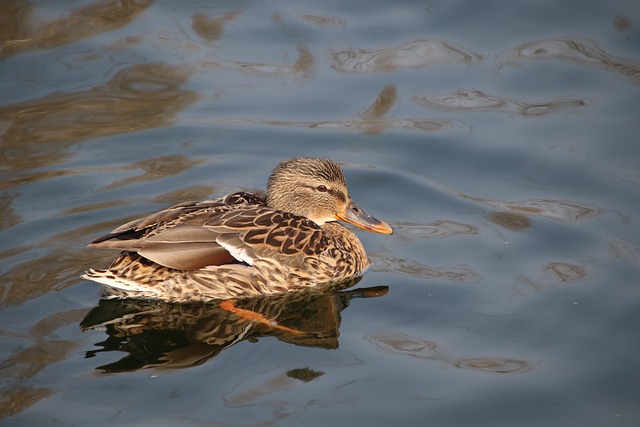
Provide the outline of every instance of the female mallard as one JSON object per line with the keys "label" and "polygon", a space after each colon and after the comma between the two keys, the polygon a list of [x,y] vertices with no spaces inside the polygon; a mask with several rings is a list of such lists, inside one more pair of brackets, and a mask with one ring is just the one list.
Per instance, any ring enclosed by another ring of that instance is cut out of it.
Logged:
{"label": "female mallard", "polygon": [[299,290],[315,286],[334,284],[361,275],[369,265],[365,250],[357,236],[335,220],[342,220],[370,231],[386,234],[394,232],[389,225],[368,215],[353,202],[349,196],[344,175],[338,165],[330,160],[314,158],[294,158],[279,163],[270,176],[266,195],[238,192],[217,199],[182,203],[143,218],[132,221],[93,241],[89,246],[123,250],[107,270],[90,270],[82,277],[104,284],[106,297],[149,298],[176,301],[240,298]]}

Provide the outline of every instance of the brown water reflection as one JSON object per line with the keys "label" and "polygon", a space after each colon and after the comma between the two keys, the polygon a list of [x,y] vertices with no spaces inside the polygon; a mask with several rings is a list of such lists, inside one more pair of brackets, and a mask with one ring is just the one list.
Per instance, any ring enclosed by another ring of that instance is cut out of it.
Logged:
{"label": "brown water reflection", "polygon": [[240,10],[232,10],[218,17],[210,17],[207,13],[201,12],[195,13],[192,17],[192,28],[196,34],[209,41],[213,41],[219,39],[222,34],[225,25],[240,14]]}
{"label": "brown water reflection", "polygon": [[[338,348],[340,312],[347,307],[353,298],[379,297],[387,293],[387,287],[374,287],[327,293],[296,293],[264,298],[240,300],[234,304],[239,310],[260,314],[268,322],[257,322],[222,308],[218,303],[188,304],[176,304],[139,300],[101,300],[98,306],[89,312],[80,325],[85,329],[104,329],[107,335],[106,340],[96,344],[104,349],[88,351],[85,357],[93,357],[103,352],[116,351],[130,353],[122,359],[96,368],[105,372],[120,372],[145,368],[172,369],[189,367],[201,364],[242,340],[254,341],[262,337],[272,336],[281,341],[296,345],[332,349]],[[344,284],[343,289],[355,285],[359,279]]]}
{"label": "brown water reflection", "polygon": [[65,360],[81,345],[78,341],[64,340],[52,338],[58,329],[68,325],[77,323],[87,311],[86,309],[76,309],[63,312],[55,313],[42,319],[25,332],[18,332],[14,334],[34,344],[25,347],[3,360],[0,364],[0,377],[3,381],[0,396],[0,418],[19,413],[41,400],[55,393],[51,388],[38,388],[24,384],[51,365]]}
{"label": "brown water reflection", "polygon": [[490,95],[476,90],[460,90],[451,93],[436,95],[426,95],[414,97],[415,102],[425,107],[443,110],[468,111],[495,111],[519,114],[525,117],[537,117],[550,114],[580,109],[592,102],[588,99],[572,98],[558,98],[542,101],[528,102]]}
{"label": "brown water reflection", "polygon": [[101,0],[80,8],[72,10],[68,15],[51,21],[39,22],[35,21],[36,14],[32,3],[24,0],[3,1],[0,17],[0,39],[4,41],[0,47],[0,58],[38,49],[44,49],[64,45],[93,36],[97,34],[126,26],[153,4],[153,0]]}
{"label": "brown water reflection", "polygon": [[[260,399],[275,393],[291,390],[296,388],[300,382],[308,383],[323,375],[324,372],[314,370],[307,368],[292,369],[284,372],[274,372],[270,371],[265,379],[261,379],[256,385],[254,377],[248,382],[238,384],[234,390],[224,397],[225,406],[233,408],[236,407],[242,407],[254,404]],[[289,415],[286,410],[287,402],[275,402],[270,400],[268,404],[274,407],[274,412],[277,412],[280,419],[285,418]],[[317,402],[310,401],[309,404],[313,404]]]}
{"label": "brown water reflection", "polygon": [[440,40],[433,39],[431,40],[421,40],[409,42],[401,45],[376,49],[359,49],[351,48],[343,50],[330,52],[334,68],[339,71],[354,73],[391,72],[411,68],[417,68],[429,65],[446,64],[459,64],[470,65],[483,59],[483,56],[460,47],[456,46],[452,43]]}
{"label": "brown water reflection", "polygon": [[[73,250],[66,248],[57,248],[51,247],[48,253],[23,261],[17,261],[3,274],[0,286],[0,307],[15,306],[49,293],[61,290],[81,281],[78,272],[78,265],[87,265],[103,261],[95,254],[91,255],[82,249]],[[7,259],[34,251],[35,247],[22,247],[15,250],[7,251],[0,254],[0,259]],[[48,244],[43,244],[40,248],[44,248]]]}
{"label": "brown water reflection", "polygon": [[[19,194],[4,194],[0,195],[0,212],[3,212],[0,216],[0,231],[7,229],[23,221],[21,217],[18,213],[17,214],[13,206],[14,201]],[[1,185],[0,189],[4,189]]]}
{"label": "brown water reflection", "polygon": [[506,212],[494,212],[486,214],[486,216],[491,222],[508,230],[516,232],[523,232],[531,228],[532,223],[530,219],[526,216],[518,213]]}
{"label": "brown water reflection", "polygon": [[610,54],[597,45],[594,41],[584,38],[557,37],[525,43],[516,47],[511,54],[517,59],[554,59],[567,62],[586,67],[604,69],[623,76],[633,83],[640,84],[640,62],[625,58],[617,57]]}
{"label": "brown water reflection", "polygon": [[299,54],[293,64],[283,63],[257,63],[237,61],[225,61],[221,60],[209,61],[203,61],[198,64],[204,68],[220,68],[235,69],[255,75],[269,77],[275,77],[280,78],[300,74],[305,78],[311,78],[315,65],[315,58],[307,47],[303,45],[299,45],[296,49]]}
{"label": "brown water reflection", "polygon": [[518,275],[511,296],[526,296],[525,288],[521,286],[523,284],[531,288],[534,292],[538,292],[554,288],[561,284],[581,282],[585,281],[593,275],[588,272],[586,268],[581,265],[557,261],[549,263],[541,267],[542,271],[538,278],[532,278],[523,274]]}
{"label": "brown water reflection", "polygon": [[204,162],[204,159],[193,159],[180,155],[169,155],[150,159],[147,159],[132,163],[122,168],[124,170],[141,171],[141,173],[135,176],[124,178],[120,180],[112,182],[105,186],[105,189],[112,189],[130,185],[135,183],[147,181],[154,181],[166,177],[175,175],[190,169]]}
{"label": "brown water reflection", "polygon": [[359,118],[352,120],[342,120],[317,122],[251,119],[226,119],[222,121],[214,119],[205,119],[207,123],[241,125],[249,124],[260,125],[270,125],[296,127],[327,129],[358,130],[366,134],[375,134],[394,129],[400,128],[432,132],[455,126],[462,126],[462,124],[454,121],[444,120],[428,120],[412,118],[386,119],[384,117],[392,108],[397,100],[397,93],[395,85],[386,85],[377,95],[373,102],[358,113]]}
{"label": "brown water reflection", "polygon": [[582,267],[578,265],[561,262],[555,262],[547,264],[543,269],[553,274],[558,281],[563,282],[573,282],[585,279],[588,275],[587,271]]}
{"label": "brown water reflection", "polygon": [[3,143],[0,149],[0,156],[4,158],[6,165],[16,171],[27,170],[45,165],[61,163],[67,155],[66,150],[73,143],[91,138],[130,132],[167,125],[176,117],[177,113],[198,99],[196,92],[179,88],[188,80],[191,73],[190,68],[156,63],[146,63],[129,66],[116,73],[109,81],[90,90],[55,94],[22,103],[0,106],[0,122],[4,121],[9,123],[2,137]]}
{"label": "brown water reflection", "polygon": [[492,374],[507,375],[524,373],[533,369],[534,364],[529,361],[504,357],[471,357],[459,359],[448,355],[436,342],[421,340],[397,331],[381,331],[364,337],[369,341],[376,345],[379,350],[389,355],[402,355],[420,359],[443,362],[447,365],[458,368]]}
{"label": "brown water reflection", "polygon": [[296,9],[295,12],[298,16],[307,22],[317,25],[324,26],[340,26],[344,27],[346,24],[346,20],[342,18],[321,14],[314,12],[307,11],[299,9]]}
{"label": "brown water reflection", "polygon": [[[81,282],[80,274],[82,266],[99,265],[104,262],[103,255],[85,250],[87,236],[99,234],[109,227],[101,223],[97,223],[86,226],[82,226],[66,231],[50,234],[37,240],[32,239],[0,252],[0,260],[8,266],[4,271],[0,283],[0,307],[16,306],[52,292],[57,292]],[[52,216],[49,220],[55,222],[56,218]]]}

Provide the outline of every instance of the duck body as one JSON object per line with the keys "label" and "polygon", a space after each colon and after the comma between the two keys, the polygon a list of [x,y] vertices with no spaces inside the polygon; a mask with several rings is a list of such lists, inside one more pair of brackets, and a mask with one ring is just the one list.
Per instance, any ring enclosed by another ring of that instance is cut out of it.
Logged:
{"label": "duck body", "polygon": [[336,164],[326,159],[298,158],[286,161],[277,166],[270,178],[267,194],[239,192],[212,200],[182,203],[125,224],[92,242],[91,247],[118,249],[122,251],[106,270],[90,269],[83,277],[103,284],[105,297],[161,299],[171,301],[187,301],[242,298],[276,294],[336,284],[360,275],[367,269],[369,262],[364,247],[356,235],[336,220],[341,219],[372,231],[388,234],[392,231],[388,225],[369,216],[350,200],[342,173]]}

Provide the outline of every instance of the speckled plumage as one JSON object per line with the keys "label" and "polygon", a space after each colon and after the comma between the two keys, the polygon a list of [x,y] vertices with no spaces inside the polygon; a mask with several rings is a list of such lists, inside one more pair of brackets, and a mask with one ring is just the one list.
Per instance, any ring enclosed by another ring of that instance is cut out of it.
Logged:
{"label": "speckled plumage", "polygon": [[388,234],[392,230],[386,224],[369,216],[350,200],[343,175],[336,163],[324,159],[298,158],[285,161],[277,166],[269,179],[267,196],[242,192],[207,201],[182,203],[143,218],[132,221],[93,241],[90,246],[123,250],[106,270],[89,270],[83,277],[104,284],[106,297],[150,298],[177,301],[240,298],[281,293],[340,282],[361,275],[369,265],[365,250],[356,235],[335,220],[346,220],[369,230]]}

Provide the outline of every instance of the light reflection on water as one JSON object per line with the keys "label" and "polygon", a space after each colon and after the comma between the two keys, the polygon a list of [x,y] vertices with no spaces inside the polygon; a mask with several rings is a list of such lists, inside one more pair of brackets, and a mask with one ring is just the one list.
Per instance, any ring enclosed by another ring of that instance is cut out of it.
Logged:
{"label": "light reflection on water", "polygon": [[[7,0],[0,15],[0,317],[0,417],[10,425],[173,422],[177,425],[223,424],[340,425],[348,418],[372,425],[404,424],[473,425],[480,418],[492,425],[536,425],[567,418],[586,425],[637,424],[638,350],[640,242],[636,196],[640,184],[638,139],[640,14],[621,1],[590,8],[580,4],[535,3],[540,16],[554,16],[542,24],[529,9],[497,3],[443,2],[425,6],[412,1],[386,4],[298,3],[213,4],[196,0],[178,5],[149,1],[84,1],[55,4]],[[98,288],[78,277],[90,266],[108,265],[111,254],[85,249],[85,243],[129,219],[184,201],[261,187],[269,171],[281,158],[296,155],[328,156],[343,163],[353,197],[398,230],[390,238],[360,234],[374,264],[357,286],[341,292],[254,301],[240,307],[260,313],[271,325],[243,320],[214,306],[183,306],[144,302],[99,302]]]}

